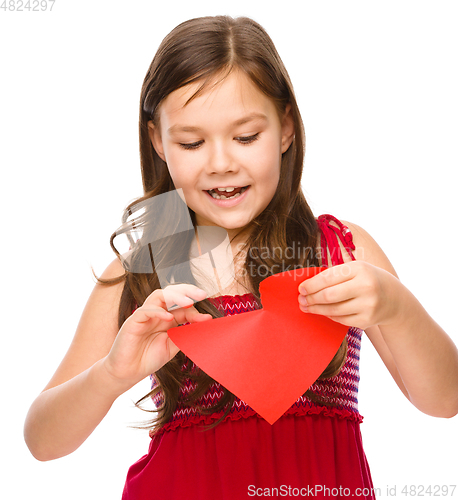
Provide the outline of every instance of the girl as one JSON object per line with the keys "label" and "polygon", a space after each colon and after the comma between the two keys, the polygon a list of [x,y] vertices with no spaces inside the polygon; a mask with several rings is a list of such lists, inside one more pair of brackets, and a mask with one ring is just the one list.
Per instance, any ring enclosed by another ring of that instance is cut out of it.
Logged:
{"label": "girl", "polygon": [[[102,275],[85,308],[71,347],[49,384],[32,405],[25,424],[25,437],[32,454],[41,461],[65,456],[79,447],[104,417],[116,398],[152,373],[152,396],[158,410],[150,426],[151,440],[148,453],[129,469],[123,495],[124,500],[153,498],[236,499],[256,496],[375,497],[369,467],[363,450],[357,401],[359,348],[363,331],[367,334],[402,392],[422,412],[439,417],[453,417],[458,411],[458,351],[451,340],[400,282],[384,253],[361,227],[328,216],[314,217],[300,189],[304,149],[304,131],[291,82],[270,38],[258,24],[246,18],[199,18],[181,24],[164,39],[148,71],[142,89],[140,115],[140,147],[144,197],[127,207],[124,226],[111,237],[117,257]],[[271,425],[191,362],[171,341],[166,330],[184,323],[210,321],[215,317],[260,309],[259,284],[266,275],[258,270],[318,266],[330,268],[298,285],[298,306],[303,312],[324,315],[348,327],[347,337],[321,376],[278,421]],[[234,280],[220,288],[219,295],[208,299],[187,265],[187,282],[169,286],[159,278],[158,270],[184,263],[195,240],[190,231],[180,245],[164,237],[154,252],[154,268],[142,267],[149,257],[151,232],[168,231],[170,210],[152,213],[150,199],[180,189],[194,226],[213,226],[226,229],[234,257]],[[141,239],[133,241],[128,255],[116,252],[115,235],[137,231],[140,227]],[[168,311],[169,300],[180,307]]]}

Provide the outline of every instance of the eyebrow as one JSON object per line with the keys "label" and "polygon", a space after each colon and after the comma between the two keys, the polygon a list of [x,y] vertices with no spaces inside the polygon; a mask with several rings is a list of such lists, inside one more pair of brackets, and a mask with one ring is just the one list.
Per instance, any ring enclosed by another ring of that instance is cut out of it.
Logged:
{"label": "eyebrow", "polygon": [[[229,125],[233,127],[243,125],[252,121],[257,120],[262,120],[267,121],[268,119],[266,115],[262,113],[256,113],[256,112],[248,115],[233,122],[233,123]],[[203,130],[199,127],[193,126],[189,126],[176,124],[168,129],[168,133],[183,132],[199,132]]]}

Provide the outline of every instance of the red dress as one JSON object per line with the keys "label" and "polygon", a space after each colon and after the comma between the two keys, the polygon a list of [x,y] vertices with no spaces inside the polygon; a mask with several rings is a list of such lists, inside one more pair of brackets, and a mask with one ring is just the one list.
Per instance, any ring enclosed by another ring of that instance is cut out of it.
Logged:
{"label": "red dress", "polygon": [[[178,405],[171,419],[159,432],[152,434],[148,453],[129,468],[122,500],[184,499],[191,500],[237,500],[263,496],[293,498],[309,497],[320,498],[346,498],[353,496],[363,499],[375,499],[370,471],[363,448],[360,427],[363,418],[358,411],[359,358],[362,330],[350,327],[347,333],[348,348],[346,361],[338,375],[329,379],[316,381],[310,388],[316,395],[331,397],[336,406],[329,408],[302,397],[272,426],[238,398],[223,422],[209,430],[203,430],[201,425],[215,422],[222,413],[203,416],[194,410]],[[343,262],[337,239],[341,240],[352,258],[353,243],[348,229],[331,216],[322,216],[317,219],[322,235],[322,249],[328,248],[333,265]],[[262,306],[252,293],[239,296],[223,296],[211,300],[228,315],[258,310]],[[200,400],[201,405],[210,406],[221,397],[221,386],[215,382]],[[193,389],[192,381],[188,381],[182,389],[183,396]],[[160,393],[154,403],[161,404]],[[327,265],[327,256],[323,255],[323,264]]]}

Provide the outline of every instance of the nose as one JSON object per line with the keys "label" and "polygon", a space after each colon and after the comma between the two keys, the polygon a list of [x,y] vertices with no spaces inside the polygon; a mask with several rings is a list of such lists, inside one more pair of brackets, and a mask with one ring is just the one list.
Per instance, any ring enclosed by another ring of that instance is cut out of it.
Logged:
{"label": "nose", "polygon": [[212,174],[222,174],[231,172],[235,172],[238,170],[237,163],[230,151],[230,147],[222,141],[214,143],[210,149],[210,152],[207,165],[207,173]]}

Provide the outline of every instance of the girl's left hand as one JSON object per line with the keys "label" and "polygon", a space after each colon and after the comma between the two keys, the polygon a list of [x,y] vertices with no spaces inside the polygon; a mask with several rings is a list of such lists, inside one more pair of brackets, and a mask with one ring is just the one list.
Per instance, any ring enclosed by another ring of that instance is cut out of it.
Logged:
{"label": "girl's left hand", "polygon": [[387,325],[398,321],[402,307],[399,295],[401,284],[397,278],[387,271],[363,261],[354,261],[329,268],[299,284],[299,306],[302,311],[326,316],[335,321],[342,324],[359,328],[363,330],[375,325]]}

